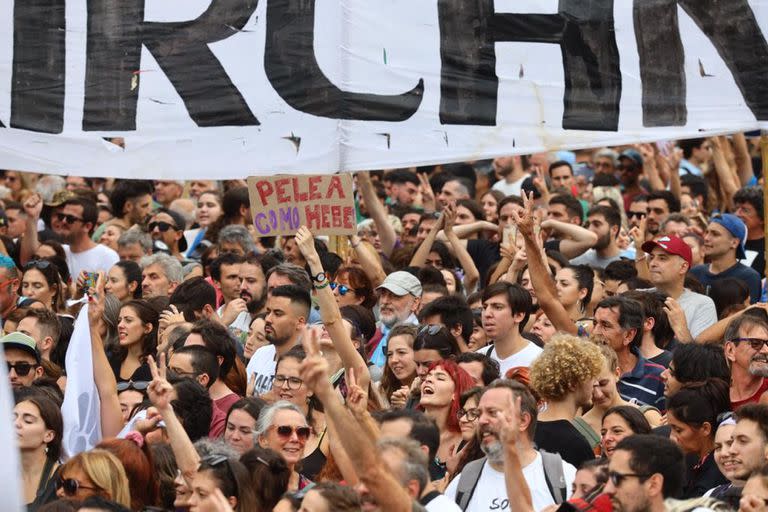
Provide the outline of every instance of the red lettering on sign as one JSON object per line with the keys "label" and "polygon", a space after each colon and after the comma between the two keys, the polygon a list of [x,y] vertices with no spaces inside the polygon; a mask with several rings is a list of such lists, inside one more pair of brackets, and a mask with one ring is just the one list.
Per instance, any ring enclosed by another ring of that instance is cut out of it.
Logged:
{"label": "red lettering on sign", "polygon": [[309,185],[309,199],[314,200],[318,200],[322,198],[322,196],[318,189],[317,185],[323,180],[323,176],[311,176],[308,181]]}
{"label": "red lettering on sign", "polygon": [[337,228],[341,227],[342,223],[342,218],[341,213],[342,207],[338,205],[331,205],[331,213],[332,227]]}
{"label": "red lettering on sign", "polygon": [[348,229],[354,229],[356,226],[356,216],[354,207],[346,206],[343,209],[343,228]]}
{"label": "red lettering on sign", "polygon": [[256,184],[256,188],[261,201],[263,206],[267,205],[267,200],[269,196],[273,194],[274,190],[271,183],[267,181],[258,181]]}
{"label": "red lettering on sign", "polygon": [[277,197],[278,203],[285,203],[290,202],[291,198],[286,193],[285,187],[289,184],[289,179],[285,179],[280,179],[275,181],[275,186],[277,193]]}
{"label": "red lettering on sign", "polygon": [[316,227],[320,227],[320,213],[318,205],[313,206],[307,205],[305,207],[305,214],[307,227],[311,230],[316,229]]}
{"label": "red lettering on sign", "polygon": [[344,189],[342,184],[341,177],[337,176],[332,176],[331,179],[326,196],[326,199],[330,199],[335,191],[339,199],[345,199]]}

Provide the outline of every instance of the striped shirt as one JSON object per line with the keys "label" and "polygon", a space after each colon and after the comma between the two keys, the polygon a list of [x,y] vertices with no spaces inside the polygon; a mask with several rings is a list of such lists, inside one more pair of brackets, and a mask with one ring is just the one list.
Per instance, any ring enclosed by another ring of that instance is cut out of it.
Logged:
{"label": "striped shirt", "polygon": [[665,411],[664,383],[661,377],[664,367],[660,365],[653,363],[646,359],[641,355],[636,347],[632,347],[631,351],[637,358],[637,362],[633,370],[622,375],[618,383],[618,389],[620,394],[623,399],[641,405],[650,405],[657,408],[661,411]]}

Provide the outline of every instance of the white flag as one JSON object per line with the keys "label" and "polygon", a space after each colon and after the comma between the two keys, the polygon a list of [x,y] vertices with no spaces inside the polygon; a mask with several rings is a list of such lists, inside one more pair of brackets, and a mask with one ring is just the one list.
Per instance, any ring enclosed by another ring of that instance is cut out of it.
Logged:
{"label": "white flag", "polygon": [[78,315],[66,356],[67,381],[62,411],[64,427],[63,442],[64,451],[68,457],[94,447],[101,439],[100,401],[94,380],[90,328],[88,318],[88,305],[85,304]]}
{"label": "white flag", "polygon": [[3,464],[0,464],[0,495],[3,503],[2,509],[11,512],[21,512],[27,510],[21,494],[22,486],[20,478],[21,470],[19,460],[19,454],[15,429],[13,425],[13,413],[14,403],[11,395],[9,379],[4,355],[4,351],[0,350],[0,417],[4,417],[8,420],[0,423],[0,446],[4,446]]}

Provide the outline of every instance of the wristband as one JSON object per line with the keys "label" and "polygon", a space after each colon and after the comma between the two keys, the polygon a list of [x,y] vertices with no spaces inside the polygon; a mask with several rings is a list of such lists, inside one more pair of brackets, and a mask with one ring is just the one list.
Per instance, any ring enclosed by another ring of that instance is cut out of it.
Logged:
{"label": "wristband", "polygon": [[330,282],[327,280],[320,284],[315,283],[313,287],[317,290],[325,288],[329,286]]}

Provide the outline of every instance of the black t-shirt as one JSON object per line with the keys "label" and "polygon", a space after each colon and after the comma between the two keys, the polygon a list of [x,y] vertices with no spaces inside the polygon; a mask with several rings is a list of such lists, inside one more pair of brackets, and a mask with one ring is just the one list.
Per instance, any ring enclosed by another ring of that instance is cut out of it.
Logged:
{"label": "black t-shirt", "polygon": [[480,283],[484,282],[487,274],[492,266],[500,260],[500,252],[498,243],[480,239],[467,240],[467,250],[474,262],[480,274]]}
{"label": "black t-shirt", "polygon": [[649,359],[650,362],[663,366],[667,369],[672,360],[672,352],[666,350],[658,355]]}
{"label": "black t-shirt", "polygon": [[710,452],[705,458],[703,462],[700,462],[697,455],[690,455],[686,457],[686,480],[683,491],[683,499],[687,499],[701,496],[708,490],[729,482],[722,474],[716,464],[714,458],[714,452]]}
{"label": "black t-shirt", "polygon": [[761,239],[749,240],[745,243],[745,251],[753,251],[757,253],[750,266],[759,273],[761,277],[765,277],[765,238],[759,238]]}
{"label": "black t-shirt", "polygon": [[534,440],[538,448],[545,451],[553,453],[558,453],[566,461],[578,469],[585,462],[595,458],[594,454],[588,442],[570,422],[565,420],[558,420],[554,421],[537,421]]}

